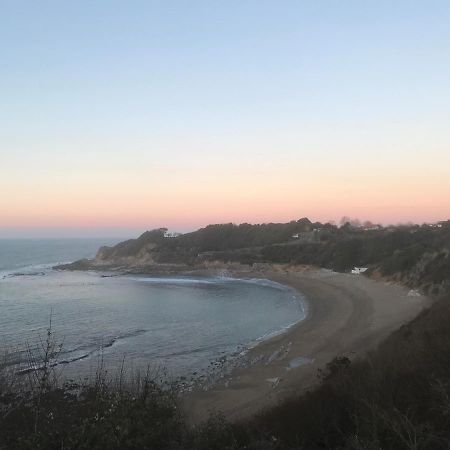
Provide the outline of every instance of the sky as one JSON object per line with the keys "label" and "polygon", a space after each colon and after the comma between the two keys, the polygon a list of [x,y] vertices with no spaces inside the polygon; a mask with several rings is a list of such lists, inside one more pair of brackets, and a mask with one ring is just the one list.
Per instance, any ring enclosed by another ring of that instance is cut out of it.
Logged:
{"label": "sky", "polygon": [[232,0],[90,1],[0,0],[0,237],[23,236],[126,236],[164,225],[172,230],[188,231],[210,223],[235,222],[281,222],[304,217],[319,221],[338,220],[343,215],[381,223],[432,222],[450,218],[450,5],[448,1],[319,0],[301,1]]}

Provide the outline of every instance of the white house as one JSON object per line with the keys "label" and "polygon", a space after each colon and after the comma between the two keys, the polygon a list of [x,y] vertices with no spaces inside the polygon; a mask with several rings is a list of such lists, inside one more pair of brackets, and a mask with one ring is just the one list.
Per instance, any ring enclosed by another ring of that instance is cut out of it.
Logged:
{"label": "white house", "polygon": [[352,269],[351,273],[353,274],[357,274],[358,275],[362,273],[363,273],[368,270],[368,268],[362,267],[354,267],[356,268]]}
{"label": "white house", "polygon": [[179,236],[183,233],[174,232],[170,232],[166,231],[164,234],[164,237],[167,238],[174,238]]}

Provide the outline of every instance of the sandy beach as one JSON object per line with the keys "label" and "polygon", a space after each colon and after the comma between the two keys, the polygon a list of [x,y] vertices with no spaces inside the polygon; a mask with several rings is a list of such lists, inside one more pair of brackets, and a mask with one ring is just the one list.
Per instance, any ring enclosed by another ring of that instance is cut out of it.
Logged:
{"label": "sandy beach", "polygon": [[[223,378],[207,391],[198,390],[187,395],[184,405],[191,422],[195,424],[207,418],[210,413],[221,413],[231,420],[239,420],[257,412],[263,408],[275,404],[287,396],[307,390],[316,384],[318,369],[322,368],[336,356],[346,356],[353,359],[372,349],[393,331],[416,316],[430,302],[426,297],[410,292],[407,288],[382,281],[375,281],[363,276],[338,273],[325,270],[307,269],[280,269],[259,271],[257,276],[275,281],[293,287],[305,296],[308,307],[308,315],[304,320],[290,328],[287,332],[264,341],[247,353],[244,365],[234,369],[230,375]],[[250,276],[246,273],[237,275]]]}

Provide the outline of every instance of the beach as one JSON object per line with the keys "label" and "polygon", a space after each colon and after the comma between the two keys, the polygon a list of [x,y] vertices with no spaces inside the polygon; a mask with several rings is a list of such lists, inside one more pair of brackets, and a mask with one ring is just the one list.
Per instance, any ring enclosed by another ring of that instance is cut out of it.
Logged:
{"label": "beach", "polygon": [[[288,397],[311,389],[318,381],[318,370],[322,368],[336,356],[345,356],[352,360],[374,348],[393,331],[416,316],[431,303],[429,299],[400,285],[381,280],[376,281],[361,275],[344,274],[321,269],[273,267],[266,270],[261,270],[251,275],[278,282],[298,290],[306,299],[308,311],[306,318],[283,333],[262,342],[248,351],[240,365],[207,390],[197,389],[184,397],[184,407],[192,424],[199,423],[213,413],[220,413],[230,420],[243,419],[266,407],[274,405]],[[234,276],[248,276],[249,274],[235,272]]]}

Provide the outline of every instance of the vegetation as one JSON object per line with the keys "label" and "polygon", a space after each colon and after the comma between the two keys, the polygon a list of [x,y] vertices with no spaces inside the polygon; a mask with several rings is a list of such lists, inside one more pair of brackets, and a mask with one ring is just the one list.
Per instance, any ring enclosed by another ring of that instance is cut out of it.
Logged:
{"label": "vegetation", "polygon": [[159,384],[147,374],[126,380],[122,371],[115,379],[108,379],[101,367],[93,381],[83,384],[59,383],[50,364],[55,348],[50,338],[44,343],[41,370],[32,372],[25,378],[11,372],[4,366],[0,372],[0,449],[168,449],[349,449],[435,450],[450,449],[450,297],[446,297],[389,337],[380,347],[365,358],[351,363],[345,358],[336,358],[318,375],[321,381],[318,387],[305,395],[294,398],[243,423],[232,424],[220,417],[213,416],[204,424],[195,428],[188,427],[179,405],[175,389]]}
{"label": "vegetation", "polygon": [[275,436],[281,448],[300,448],[311,449],[334,448],[359,449],[449,449],[450,443],[450,298],[444,298],[413,321],[390,336],[379,348],[364,359],[350,365],[345,359],[338,359],[330,364],[319,388],[302,397],[290,401],[255,418],[248,426],[254,430]]}
{"label": "vegetation", "polygon": [[186,435],[186,426],[178,406],[175,388],[156,381],[148,372],[143,375],[137,374],[133,377],[127,377],[124,369],[114,377],[109,377],[100,360],[95,379],[81,383],[64,381],[57,375],[55,367],[58,351],[49,326],[45,342],[41,342],[42,346],[39,355],[29,354],[30,367],[25,376],[14,372],[5,364],[0,367],[0,449],[113,449],[170,449],[185,448],[182,443]]}
{"label": "vegetation", "polygon": [[150,252],[156,263],[182,262],[194,265],[208,261],[251,263],[260,262],[315,265],[345,272],[356,266],[368,267],[368,275],[388,277],[418,288],[439,299],[417,318],[394,333],[377,349],[364,358],[351,362],[345,358],[336,358],[319,374],[320,384],[307,394],[293,398],[242,423],[228,423],[224,418],[214,417],[194,429],[187,426],[172,389],[165,389],[147,377],[127,387],[121,382],[107,382],[101,375],[92,383],[81,386],[50,384],[46,374],[25,389],[14,374],[7,373],[0,377],[0,448],[94,448],[249,449],[342,449],[391,450],[449,449],[450,443],[450,221],[434,226],[377,227],[348,222],[339,227],[329,224],[313,224],[307,218],[285,224],[249,225],[213,225],[189,234],[166,239],[164,229],[147,232],[139,238],[103,250],[102,256],[107,260]]}
{"label": "vegetation", "polygon": [[[103,247],[96,258],[110,263],[129,264],[121,258],[152,256],[147,261],[161,265],[174,263],[195,266],[210,261],[247,264],[262,263],[308,264],[343,272],[349,271],[356,266],[369,267],[369,274],[393,278],[433,295],[440,295],[450,292],[450,220],[437,226],[417,225],[390,227],[385,228],[368,223],[363,226],[357,221],[347,222],[340,227],[332,224],[313,223],[304,217],[297,221],[281,224],[274,223],[255,225],[246,224],[236,225],[232,224],[210,225],[197,231],[170,238],[165,237],[166,228],[147,232],[138,238],[121,243],[111,248]],[[79,261],[75,267],[83,269],[90,265],[88,261]]]}

